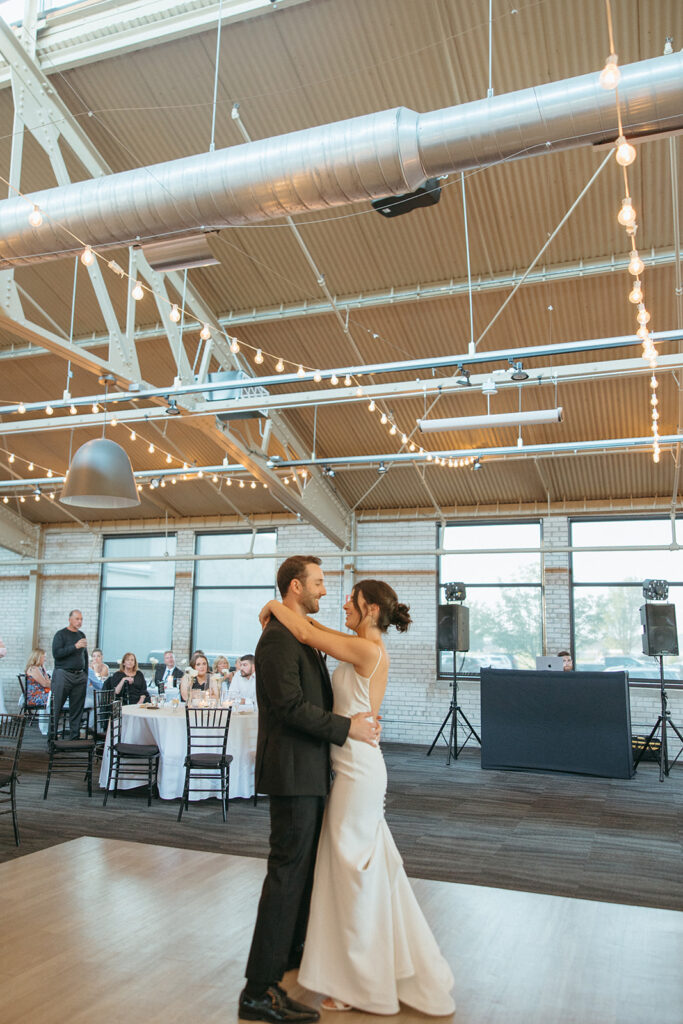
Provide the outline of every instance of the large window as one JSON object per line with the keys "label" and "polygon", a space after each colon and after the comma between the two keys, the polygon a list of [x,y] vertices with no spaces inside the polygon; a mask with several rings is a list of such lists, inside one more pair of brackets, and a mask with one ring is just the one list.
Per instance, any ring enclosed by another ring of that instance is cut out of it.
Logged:
{"label": "large window", "polygon": [[[103,651],[104,661],[118,664],[124,652],[133,651],[141,664],[149,664],[151,656],[163,661],[163,651],[171,646],[175,576],[176,536],[159,535],[105,537],[103,557],[134,557],[134,561],[103,563],[100,601],[99,644]],[[149,561],[152,556],[164,556],[164,561]]]}
{"label": "large window", "polygon": [[[458,524],[447,527],[444,532],[444,547],[466,553],[441,556],[439,560],[439,603],[445,603],[444,584],[450,582],[464,582],[467,589],[465,604],[469,609],[470,633],[470,650],[466,656],[458,655],[458,670],[476,672],[484,666],[503,668],[535,668],[535,656],[542,652],[541,530],[539,521],[522,523]],[[452,674],[453,656],[448,652],[439,652],[439,673],[446,675]],[[490,549],[500,549],[502,553],[489,554]]]}
{"label": "large window", "polygon": [[[573,581],[572,592],[576,667],[580,670],[627,669],[633,677],[658,675],[657,662],[642,652],[642,629],[639,609],[646,602],[641,591],[644,579],[664,579],[670,583],[668,602],[675,604],[678,623],[683,615],[683,550],[647,550],[654,545],[669,545],[673,541],[669,518],[633,518],[628,519],[578,520],[571,522],[572,547],[590,547],[598,549],[588,552],[573,551],[572,559]],[[668,676],[680,679],[683,666],[679,658],[666,658]]]}
{"label": "large window", "polygon": [[[196,535],[196,554],[214,557],[195,562],[192,632],[192,647],[205,651],[211,662],[219,654],[225,654],[231,661],[243,654],[253,653],[261,631],[258,614],[263,605],[275,595],[276,559],[276,531],[263,531],[255,534],[242,532],[226,533],[201,533]],[[250,557],[251,552],[272,557]]]}

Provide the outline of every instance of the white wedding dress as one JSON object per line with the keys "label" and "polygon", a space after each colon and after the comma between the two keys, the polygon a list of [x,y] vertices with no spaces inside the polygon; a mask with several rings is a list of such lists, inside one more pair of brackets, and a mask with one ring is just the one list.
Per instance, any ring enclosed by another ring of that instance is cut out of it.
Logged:
{"label": "white wedding dress", "polygon": [[[453,977],[416,900],[383,813],[387,779],[386,768],[380,748],[349,739],[342,747],[332,745],[331,756],[335,776],[325,812],[317,855],[309,921],[298,982],[308,989],[326,994],[367,1012],[390,1014],[398,1013],[400,1001],[429,1015],[450,1016],[456,1008],[451,995]],[[369,687],[371,677],[361,678],[350,664],[339,664],[333,675],[334,711],[347,716],[370,710]]]}

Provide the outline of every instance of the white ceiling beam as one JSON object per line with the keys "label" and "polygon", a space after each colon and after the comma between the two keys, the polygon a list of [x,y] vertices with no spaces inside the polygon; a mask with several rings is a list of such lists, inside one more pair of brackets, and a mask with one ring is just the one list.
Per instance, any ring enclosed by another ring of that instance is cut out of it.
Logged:
{"label": "white ceiling beam", "polygon": [[[69,10],[49,12],[38,21],[37,59],[50,75],[107,58],[112,58],[141,49],[213,29],[217,23],[220,6],[218,0],[206,0],[202,5],[161,0],[106,0],[95,5]],[[264,14],[272,16],[277,10],[269,0],[222,0],[222,27]],[[10,85],[9,67],[0,68],[0,89]],[[276,7],[280,10],[303,3],[308,0],[279,0]]]}

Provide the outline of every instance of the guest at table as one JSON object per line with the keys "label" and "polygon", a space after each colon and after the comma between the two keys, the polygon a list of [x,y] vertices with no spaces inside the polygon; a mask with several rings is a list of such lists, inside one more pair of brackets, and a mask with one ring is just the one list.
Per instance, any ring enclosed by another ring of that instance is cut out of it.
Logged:
{"label": "guest at table", "polygon": [[182,670],[177,666],[175,656],[173,650],[168,650],[164,652],[164,663],[155,666],[154,681],[158,686],[160,694],[168,687],[173,688],[178,686],[178,681],[182,678],[183,674]]}
{"label": "guest at table", "polygon": [[208,659],[202,651],[195,651],[190,659],[189,668],[180,682],[180,693],[183,701],[188,702],[190,695],[197,695],[202,692],[220,698],[220,689],[211,679],[209,673],[209,664]]}
{"label": "guest at table", "polygon": [[36,648],[31,652],[26,667],[26,685],[27,705],[33,707],[46,707],[51,688],[51,679],[45,668],[46,651],[41,648]]}
{"label": "guest at table", "polygon": [[569,651],[564,650],[557,653],[559,658],[560,656],[563,660],[563,671],[573,671],[573,662],[571,654]]}
{"label": "guest at table", "polygon": [[0,640],[0,658],[2,658],[6,655],[7,651],[6,646],[2,640],[1,638]]}
{"label": "guest at table", "polygon": [[246,654],[239,659],[239,671],[235,671],[228,693],[228,699],[244,704],[248,701],[256,706],[256,683],[253,654]]}
{"label": "guest at table", "polygon": [[212,669],[212,679],[220,689],[220,699],[222,701],[227,699],[229,684],[233,677],[233,673],[230,669],[230,663],[228,658],[223,655],[219,655],[214,661]]}
{"label": "guest at table", "polygon": [[92,652],[88,672],[88,685],[86,695],[85,708],[92,708],[94,704],[93,690],[100,690],[104,689],[110,673],[108,666],[104,663],[101,649],[96,648]]}
{"label": "guest at table", "polygon": [[119,670],[111,676],[110,685],[114,690],[115,696],[121,698],[123,704],[142,704],[149,701],[149,695],[144,675],[138,667],[137,659],[134,653],[128,652],[122,656]]}

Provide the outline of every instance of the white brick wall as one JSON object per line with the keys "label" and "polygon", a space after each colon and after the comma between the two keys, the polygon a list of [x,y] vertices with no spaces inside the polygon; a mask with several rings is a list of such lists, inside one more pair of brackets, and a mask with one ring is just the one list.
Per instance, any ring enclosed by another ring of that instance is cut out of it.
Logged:
{"label": "white brick wall", "polygon": [[[355,578],[379,577],[390,583],[402,601],[410,605],[413,624],[406,635],[390,630],[386,641],[391,660],[390,678],[383,709],[385,740],[430,744],[449,708],[450,683],[436,679],[436,526],[433,521],[363,522],[358,526],[356,548],[362,553],[357,559]],[[38,643],[50,652],[53,633],[66,624],[68,612],[75,606],[83,610],[85,634],[95,639],[99,606],[100,565],[89,560],[102,554],[102,536],[82,529],[62,526],[43,528],[42,537],[45,557],[67,559],[69,564],[46,566],[41,570],[37,629]],[[26,633],[29,578],[18,557],[0,548],[0,560],[18,564],[0,567],[0,623],[8,654],[0,666],[7,708],[14,711],[19,690],[15,673],[23,670],[28,655]],[[550,516],[543,521],[544,556],[543,571],[546,651],[553,653],[570,645],[570,589],[568,553],[552,549],[568,545],[568,523],[566,517]],[[321,555],[328,593],[321,605],[321,621],[337,629],[343,625],[342,604],[352,577],[343,578],[348,559],[312,527],[291,520],[278,527],[278,560],[297,553]],[[220,524],[199,520],[178,525],[173,645],[179,660],[190,654],[193,564],[181,557],[193,553],[196,529],[220,528]],[[652,727],[660,709],[657,691],[631,689],[632,722],[641,732]],[[460,683],[458,702],[478,730],[480,724],[479,683]],[[679,727],[683,724],[683,692],[670,691],[670,708]],[[120,532],[160,531],[158,523],[120,527]],[[392,552],[408,548],[419,553],[392,558]],[[106,527],[106,534],[116,533],[116,528]],[[241,528],[232,523],[224,528]]]}

